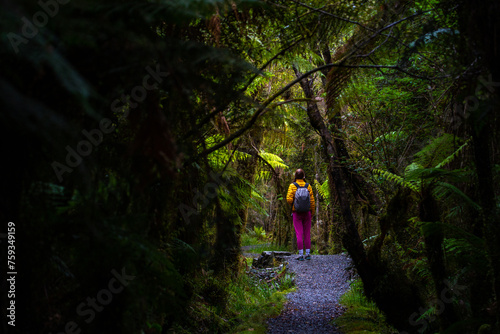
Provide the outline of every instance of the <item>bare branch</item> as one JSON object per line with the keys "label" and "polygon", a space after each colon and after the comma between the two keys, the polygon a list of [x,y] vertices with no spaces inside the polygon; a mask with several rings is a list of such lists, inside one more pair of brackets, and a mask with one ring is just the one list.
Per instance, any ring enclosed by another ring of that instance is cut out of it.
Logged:
{"label": "bare branch", "polygon": [[[355,21],[340,17],[334,14],[328,12],[308,5],[300,2],[296,0],[291,0],[291,1],[311,10],[329,16],[333,17],[342,21],[354,24],[359,26],[364,29],[374,33],[368,40],[370,40],[378,35],[379,35],[396,40],[399,44],[404,46],[406,48],[410,47],[404,43],[394,36],[390,34],[383,34],[384,31],[393,27],[407,20],[412,19],[416,17],[434,11],[432,10],[422,11],[401,19],[397,21],[393,22],[378,30],[373,29]],[[432,63],[432,61],[420,53],[416,52],[418,54]]]}
{"label": "bare branch", "polygon": [[311,102],[314,100],[307,98],[305,99],[292,99],[280,102],[275,103],[270,106],[270,108],[271,108],[287,104],[291,103],[300,102]]}
{"label": "bare branch", "polygon": [[290,0],[293,2],[299,5],[309,9],[313,11],[318,12],[325,15],[333,17],[339,20],[357,25],[367,30],[372,31],[376,31],[358,22],[348,19],[341,17],[323,10],[319,9],[313,7],[295,0]]}

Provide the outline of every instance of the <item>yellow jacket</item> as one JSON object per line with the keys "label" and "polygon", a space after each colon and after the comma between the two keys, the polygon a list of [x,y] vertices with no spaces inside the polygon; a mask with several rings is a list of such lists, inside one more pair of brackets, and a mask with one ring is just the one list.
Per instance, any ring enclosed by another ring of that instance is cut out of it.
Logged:
{"label": "yellow jacket", "polygon": [[[297,188],[293,183],[291,183],[288,189],[287,196],[287,201],[289,205],[293,205],[293,203],[295,195]],[[311,213],[314,214],[315,210],[315,201],[313,193],[312,186],[309,184],[308,188],[310,195],[311,206],[310,207]],[[297,179],[296,182],[301,187],[305,186],[306,182],[302,179]],[[295,207],[292,207],[292,210],[295,211]]]}

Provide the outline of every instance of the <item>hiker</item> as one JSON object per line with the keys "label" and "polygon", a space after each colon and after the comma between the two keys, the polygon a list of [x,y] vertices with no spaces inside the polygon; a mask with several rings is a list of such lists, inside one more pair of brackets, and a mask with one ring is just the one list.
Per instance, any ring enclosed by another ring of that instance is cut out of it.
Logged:
{"label": "hiker", "polygon": [[297,260],[302,261],[304,260],[303,249],[305,245],[306,251],[305,259],[310,261],[311,257],[310,253],[311,243],[311,239],[310,234],[312,213],[314,212],[315,204],[312,187],[305,180],[305,172],[301,169],[297,169],[295,173],[295,178],[294,182],[290,184],[287,195],[287,201],[292,207],[293,224],[296,232],[297,244],[299,251],[299,256]]}

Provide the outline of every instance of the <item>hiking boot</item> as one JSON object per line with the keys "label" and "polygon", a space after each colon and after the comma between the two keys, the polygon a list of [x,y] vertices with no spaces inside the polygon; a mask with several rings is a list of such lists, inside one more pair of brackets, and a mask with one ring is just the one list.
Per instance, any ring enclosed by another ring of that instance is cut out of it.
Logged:
{"label": "hiking boot", "polygon": [[305,258],[307,260],[311,260],[311,255],[309,254],[307,254]]}
{"label": "hiking boot", "polygon": [[299,256],[297,259],[297,260],[302,261],[304,261],[304,257],[303,256]]}

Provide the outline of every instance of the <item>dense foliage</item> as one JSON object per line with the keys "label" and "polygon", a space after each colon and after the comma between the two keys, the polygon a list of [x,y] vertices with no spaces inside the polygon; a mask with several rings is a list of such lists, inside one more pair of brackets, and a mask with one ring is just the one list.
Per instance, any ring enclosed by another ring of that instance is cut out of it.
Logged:
{"label": "dense foliage", "polygon": [[[242,234],[295,250],[294,233],[285,196],[295,168],[303,168],[318,200],[313,225],[313,248],[321,254],[347,251],[353,260],[366,295],[397,330],[412,333],[457,332],[494,332],[499,327],[500,257],[498,126],[500,67],[498,62],[499,4],[492,0],[309,1],[135,0],[127,2],[86,0],[2,1],[0,19],[0,128],[4,173],[0,183],[2,234],[7,232],[8,221],[16,224],[16,328],[2,322],[2,332],[43,333],[76,331],[102,333],[230,332],[239,325],[238,311],[227,306],[240,294],[259,295],[242,270],[246,264],[240,252]],[[2,298],[2,308],[6,311],[9,301]],[[4,279],[1,291],[9,290]],[[277,297],[270,292],[263,299]]]}

